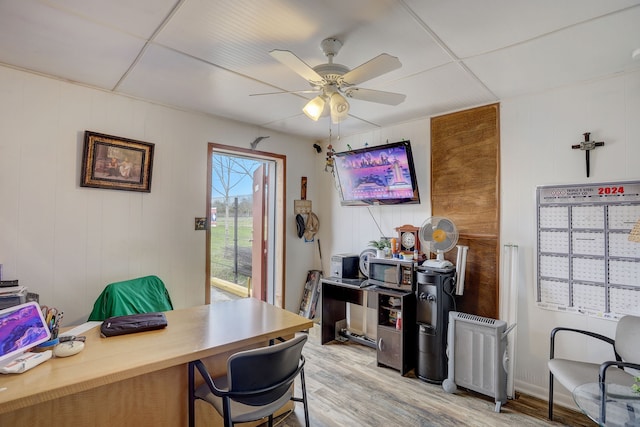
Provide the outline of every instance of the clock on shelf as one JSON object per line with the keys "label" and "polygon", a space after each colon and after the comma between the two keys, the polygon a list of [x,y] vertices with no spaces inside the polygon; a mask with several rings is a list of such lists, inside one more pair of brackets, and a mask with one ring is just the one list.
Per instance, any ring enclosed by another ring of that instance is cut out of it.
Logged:
{"label": "clock on shelf", "polygon": [[414,252],[416,249],[420,255],[421,253],[420,246],[420,242],[418,234],[420,228],[407,224],[395,228],[398,233],[398,240],[400,247],[400,252]]}

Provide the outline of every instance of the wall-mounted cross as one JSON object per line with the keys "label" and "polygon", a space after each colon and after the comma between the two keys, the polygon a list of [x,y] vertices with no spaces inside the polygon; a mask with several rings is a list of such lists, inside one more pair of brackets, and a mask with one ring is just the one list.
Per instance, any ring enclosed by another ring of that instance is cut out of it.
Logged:
{"label": "wall-mounted cross", "polygon": [[584,141],[578,144],[572,145],[572,149],[577,149],[584,150],[586,157],[586,176],[589,177],[590,175],[590,151],[600,146],[604,146],[605,142],[600,142],[590,141],[590,132],[587,132],[583,134],[584,136]]}

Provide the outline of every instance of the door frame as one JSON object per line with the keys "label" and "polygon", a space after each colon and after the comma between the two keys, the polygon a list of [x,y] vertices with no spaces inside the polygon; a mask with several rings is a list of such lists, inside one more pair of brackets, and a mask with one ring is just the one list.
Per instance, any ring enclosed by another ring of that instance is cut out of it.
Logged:
{"label": "door frame", "polygon": [[[269,169],[272,169],[268,163],[266,168],[265,163],[261,163],[253,172],[252,181],[252,210],[253,214],[252,222],[253,226],[251,280],[251,295],[261,300],[271,302],[268,297],[269,281],[273,282],[274,278],[268,276],[269,270],[274,270],[267,267],[270,262],[269,252],[270,250],[267,244],[269,240],[270,227],[267,228],[267,233],[265,233],[265,217],[269,219],[269,201],[271,197],[269,185],[266,180],[270,176]],[[260,229],[259,233],[255,232]]]}
{"label": "door frame", "polygon": [[[274,153],[209,142],[207,149],[207,189],[206,206],[207,218],[210,225],[212,184],[212,156],[214,152],[271,161],[275,162],[275,193],[274,198],[275,228],[274,232],[275,240],[273,256],[268,258],[273,259],[274,305],[282,308],[286,307],[285,293],[286,287],[285,275],[286,267],[286,229],[285,225],[286,189],[286,156]],[[211,229],[209,225],[206,229],[206,266],[205,289],[205,303],[210,305],[211,297],[211,280],[210,276],[211,272],[210,260],[211,254],[210,240],[211,236]]]}

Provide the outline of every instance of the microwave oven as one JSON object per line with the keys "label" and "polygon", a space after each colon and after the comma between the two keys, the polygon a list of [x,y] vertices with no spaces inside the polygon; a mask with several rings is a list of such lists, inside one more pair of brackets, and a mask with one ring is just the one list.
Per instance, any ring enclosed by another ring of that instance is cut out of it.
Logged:
{"label": "microwave oven", "polygon": [[387,288],[409,291],[415,291],[415,271],[413,261],[409,260],[396,259],[374,258],[370,258],[368,262],[368,281],[370,285],[375,285]]}

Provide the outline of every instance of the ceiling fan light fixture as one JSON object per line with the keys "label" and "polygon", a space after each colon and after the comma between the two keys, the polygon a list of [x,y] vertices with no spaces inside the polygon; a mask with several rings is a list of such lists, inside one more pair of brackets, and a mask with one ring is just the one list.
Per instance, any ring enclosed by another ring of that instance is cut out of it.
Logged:
{"label": "ceiling fan light fixture", "polygon": [[336,124],[342,121],[347,118],[350,106],[346,99],[339,92],[334,92],[330,98],[330,104],[331,118],[333,123]]}
{"label": "ceiling fan light fixture", "polygon": [[337,124],[348,118],[350,106],[345,96],[357,99],[390,105],[397,105],[405,100],[405,95],[369,89],[358,88],[357,85],[399,68],[401,64],[398,58],[385,53],[379,55],[353,69],[341,64],[334,63],[334,58],[342,46],[342,41],[331,37],[322,41],[321,48],[327,58],[327,63],[317,65],[313,68],[289,50],[274,50],[270,51],[271,56],[306,80],[312,86],[313,90],[301,91],[284,91],[278,93],[302,93],[321,92],[319,96],[312,99],[304,106],[303,111],[311,120],[318,121],[320,117],[330,116],[333,123]]}
{"label": "ceiling fan light fixture", "polygon": [[317,121],[321,117],[323,112],[325,108],[325,104],[326,102],[323,96],[317,96],[307,103],[303,109],[303,111],[311,120]]}

